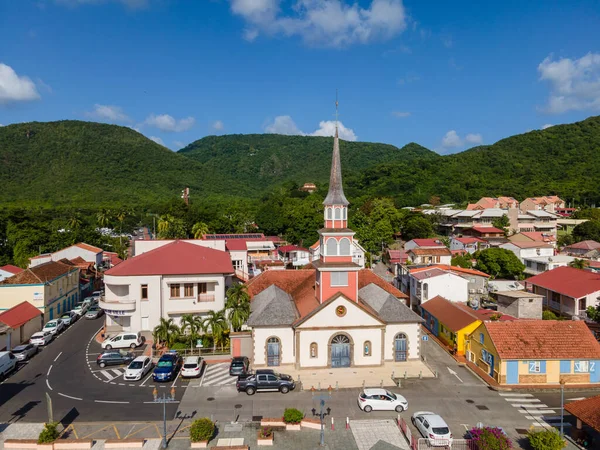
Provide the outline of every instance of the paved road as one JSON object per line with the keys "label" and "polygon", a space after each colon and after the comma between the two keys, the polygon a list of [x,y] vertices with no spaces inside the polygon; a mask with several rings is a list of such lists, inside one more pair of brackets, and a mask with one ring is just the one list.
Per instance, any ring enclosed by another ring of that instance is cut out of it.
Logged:
{"label": "paved road", "polygon": [[[39,422],[48,420],[45,396],[49,392],[53,405],[54,419],[67,422],[82,421],[162,420],[162,405],[152,404],[153,396],[153,385],[147,382],[142,386],[142,382],[132,383],[124,383],[122,378],[104,382],[97,373],[92,373],[91,369],[95,368],[95,356],[101,347],[92,339],[102,324],[100,320],[79,320],[37,355],[22,369],[7,379],[0,387],[0,421],[13,421]],[[173,418],[177,410],[177,404],[167,405],[167,418]],[[167,392],[174,383],[165,383],[160,386],[159,393]],[[184,392],[179,386],[176,390],[176,400],[180,400]],[[88,360],[92,360],[94,365],[88,366]]]}

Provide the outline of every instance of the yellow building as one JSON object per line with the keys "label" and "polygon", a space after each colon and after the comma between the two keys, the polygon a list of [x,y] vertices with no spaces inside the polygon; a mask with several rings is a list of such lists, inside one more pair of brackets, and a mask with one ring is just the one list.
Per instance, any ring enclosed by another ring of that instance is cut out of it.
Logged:
{"label": "yellow building", "polygon": [[7,310],[25,301],[29,302],[41,311],[44,315],[44,321],[51,320],[72,309],[79,300],[79,268],[67,260],[51,261],[25,270],[0,282],[0,311]]}
{"label": "yellow building", "polygon": [[523,320],[513,321],[483,321],[470,335],[467,342],[467,359],[476,365],[501,385],[543,385],[554,384],[558,385],[562,381],[568,384],[600,384],[600,345],[584,322],[576,321]]}
{"label": "yellow building", "polygon": [[452,302],[440,296],[437,296],[421,305],[421,314],[425,322],[425,326],[437,337],[449,347],[456,350],[457,355],[465,355],[465,346],[467,337],[482,323],[474,314],[470,312],[467,306]]}

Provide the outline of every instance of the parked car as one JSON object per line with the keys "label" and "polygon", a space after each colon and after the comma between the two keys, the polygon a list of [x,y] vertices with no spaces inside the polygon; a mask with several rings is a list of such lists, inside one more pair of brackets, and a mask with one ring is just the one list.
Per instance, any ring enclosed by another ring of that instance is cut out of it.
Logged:
{"label": "parked car", "polygon": [[384,410],[402,412],[408,408],[408,401],[402,395],[396,394],[384,389],[378,388],[366,388],[358,395],[358,405],[363,411],[368,413],[374,410]]}
{"label": "parked car", "polygon": [[108,338],[101,344],[103,348],[109,350],[113,348],[128,348],[128,347],[133,349],[143,344],[143,340],[140,333],[124,332]]}
{"label": "parked car", "polygon": [[150,357],[146,356],[139,356],[132,361],[127,368],[124,375],[124,380],[131,380],[135,381],[140,380],[151,370],[152,366],[152,361]]}
{"label": "parked car", "polygon": [[71,311],[72,312],[76,314],[80,317],[84,315],[87,311],[89,308],[88,304],[83,304],[83,303],[74,307]]}
{"label": "parked car", "polygon": [[67,327],[69,326],[77,320],[78,316],[77,314],[71,311],[69,311],[61,316],[60,318],[63,322],[66,328]]}
{"label": "parked car", "polygon": [[249,359],[244,356],[239,357],[233,357],[230,365],[229,372],[230,376],[234,376],[247,375],[249,372]]}
{"label": "parked car", "polygon": [[23,362],[28,360],[35,355],[38,351],[38,347],[30,343],[28,344],[24,344],[17,346],[12,349],[12,353],[14,354],[18,361]]}
{"label": "parked car", "polygon": [[135,357],[132,353],[122,353],[118,351],[106,351],[97,356],[97,366],[103,368],[110,365],[122,365],[131,363]]}
{"label": "parked car", "polygon": [[273,370],[267,369],[261,369],[263,370],[258,370],[254,373],[239,377],[236,386],[238,392],[245,392],[249,395],[253,395],[256,391],[278,391],[285,394],[294,389],[296,386],[294,381],[290,375],[280,374]]}
{"label": "parked car", "polygon": [[169,381],[174,379],[177,375],[182,365],[182,358],[176,353],[168,353],[161,356],[154,369],[153,374],[153,381]]}
{"label": "parked car", "polygon": [[2,351],[0,354],[0,379],[4,379],[8,374],[16,369],[18,360],[12,352],[6,351]]}
{"label": "parked car", "polygon": [[55,319],[46,323],[42,330],[43,331],[47,331],[51,333],[56,336],[58,334],[62,331],[63,331],[65,327],[64,322],[60,319]]}
{"label": "parked car", "polygon": [[37,346],[44,346],[51,342],[54,337],[54,336],[51,332],[47,331],[41,331],[33,334],[30,338],[29,343],[34,345]]}
{"label": "parked car", "polygon": [[85,317],[87,319],[96,319],[103,315],[104,311],[98,307],[97,306],[93,306],[86,312]]}
{"label": "parked car", "polygon": [[430,446],[438,446],[447,447],[452,445],[453,438],[448,426],[441,416],[432,412],[421,411],[413,414],[411,419],[413,424],[426,439],[428,439]]}
{"label": "parked car", "polygon": [[181,376],[185,378],[190,377],[198,377],[201,375],[206,363],[202,357],[196,356],[189,356],[191,357],[186,357],[183,363],[183,367],[181,372]]}
{"label": "parked car", "polygon": [[104,295],[102,291],[94,291],[91,295],[90,297],[94,300],[94,302],[98,303],[99,299]]}
{"label": "parked car", "polygon": [[86,305],[88,309],[89,309],[98,304],[98,299],[94,297],[90,296],[88,297],[86,297],[81,303],[82,305]]}

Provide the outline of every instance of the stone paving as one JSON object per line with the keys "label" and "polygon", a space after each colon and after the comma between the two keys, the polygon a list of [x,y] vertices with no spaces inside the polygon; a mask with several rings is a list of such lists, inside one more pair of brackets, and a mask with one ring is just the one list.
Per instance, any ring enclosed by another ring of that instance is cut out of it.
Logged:
{"label": "stone paving", "polygon": [[409,447],[399,428],[393,420],[351,420],[350,425],[356,443],[359,450],[371,450],[375,445],[385,447],[381,444],[377,444],[381,441],[391,445],[384,448],[393,448],[409,450]]}

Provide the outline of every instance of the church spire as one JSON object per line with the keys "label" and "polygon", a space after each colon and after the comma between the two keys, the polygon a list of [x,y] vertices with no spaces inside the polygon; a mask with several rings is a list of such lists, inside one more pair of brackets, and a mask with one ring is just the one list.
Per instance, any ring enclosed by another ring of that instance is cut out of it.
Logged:
{"label": "church spire", "polygon": [[329,191],[323,203],[325,205],[340,205],[347,206],[349,203],[345,196],[343,190],[339,145],[338,124],[338,110],[337,91],[336,93],[336,119],[333,151],[330,178]]}

